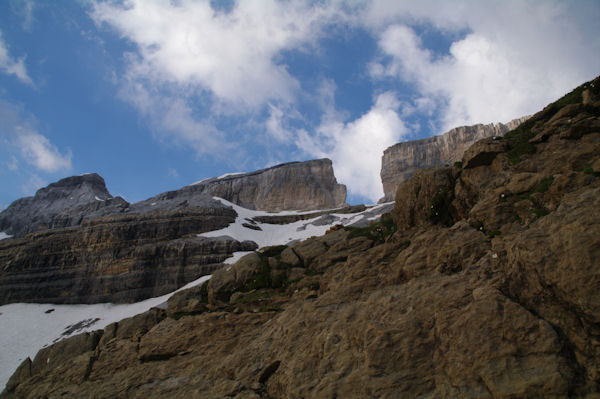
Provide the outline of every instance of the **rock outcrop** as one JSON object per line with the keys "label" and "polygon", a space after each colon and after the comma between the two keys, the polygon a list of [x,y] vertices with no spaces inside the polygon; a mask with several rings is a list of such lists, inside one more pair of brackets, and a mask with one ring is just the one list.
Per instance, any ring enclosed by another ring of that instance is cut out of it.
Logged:
{"label": "rock outcrop", "polygon": [[338,184],[334,175],[331,159],[321,159],[303,162],[292,162],[253,172],[240,174],[234,174],[219,178],[207,179],[177,191],[177,195],[190,195],[187,193],[205,193],[228,200],[233,203],[249,209],[272,211],[291,210],[314,210],[336,208],[344,206],[346,198],[346,186]]}
{"label": "rock outcrop", "polygon": [[104,397],[363,398],[455,398],[594,398],[600,395],[600,213],[600,77],[570,93],[503,137],[503,149],[481,145],[469,152],[462,164],[416,174],[398,188],[393,214],[366,228],[334,228],[327,234],[288,246],[265,248],[216,273],[206,285],[177,295],[165,311],[155,309],[97,332],[71,338],[39,352],[33,361],[26,359],[12,377],[1,397]]}
{"label": "rock outcrop", "polygon": [[386,202],[393,201],[398,185],[412,176],[416,171],[436,166],[450,165],[461,160],[464,151],[477,141],[487,137],[500,136],[515,128],[528,117],[522,117],[511,121],[505,124],[501,123],[484,125],[480,124],[455,128],[441,135],[431,137],[424,139],[404,142],[396,144],[386,149],[382,157],[381,178],[385,195],[379,202]]}
{"label": "rock outcrop", "polygon": [[98,217],[118,212],[129,204],[120,197],[113,198],[106,188],[104,179],[97,174],[93,173],[84,175],[65,178],[37,191],[35,196],[22,198],[15,201],[6,209],[0,213],[0,231],[12,236],[21,237],[28,233],[53,228],[59,228],[79,225],[85,216]]}

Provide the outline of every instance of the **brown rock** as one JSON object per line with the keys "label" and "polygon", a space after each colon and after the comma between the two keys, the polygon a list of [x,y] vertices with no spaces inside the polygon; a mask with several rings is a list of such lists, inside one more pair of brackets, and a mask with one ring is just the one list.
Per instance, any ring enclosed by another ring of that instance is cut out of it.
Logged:
{"label": "brown rock", "polygon": [[167,316],[173,316],[179,314],[188,314],[201,313],[206,311],[206,305],[208,301],[207,288],[207,282],[203,284],[203,285],[187,289],[176,293],[169,298],[167,302]]}
{"label": "brown rock", "polygon": [[288,247],[281,252],[281,261],[294,267],[302,264],[300,259],[296,254],[292,248]]}
{"label": "brown rock", "polygon": [[208,194],[222,198],[249,209],[256,209],[272,211],[291,210],[311,210],[341,207],[345,205],[346,195],[346,186],[337,183],[334,175],[331,159],[320,159],[303,162],[294,162],[278,165],[270,168],[248,173],[230,175],[222,178],[208,179],[179,191],[185,190]]}
{"label": "brown rock", "polygon": [[257,252],[253,252],[243,257],[233,265],[226,266],[214,272],[208,284],[208,302],[214,304],[220,302],[228,302],[232,293],[251,281],[252,278],[260,271],[263,261]]}
{"label": "brown rock", "polygon": [[464,154],[462,159],[463,167],[466,169],[474,168],[479,166],[490,165],[496,157],[497,155],[506,151],[508,147],[507,143],[505,141],[492,138],[481,140],[470,146]]}
{"label": "brown rock", "polygon": [[[442,207],[449,203],[452,199],[454,188],[454,179],[452,175],[452,169],[449,167],[438,167],[417,172],[413,178],[400,184],[396,194],[396,202],[393,214],[394,220],[399,230],[404,230],[414,226],[422,225],[429,222],[433,213],[442,210],[435,208],[439,205]],[[433,200],[437,195],[438,201]]]}
{"label": "brown rock", "polygon": [[441,135],[419,140],[405,142],[396,144],[385,150],[382,159],[381,178],[385,195],[380,202],[385,202],[394,200],[399,184],[411,177],[418,170],[439,166],[450,165],[461,160],[465,151],[478,140],[494,136],[500,136],[516,127],[529,117],[523,117],[504,124],[500,123],[496,124],[466,126],[453,129]]}
{"label": "brown rock", "polygon": [[[501,154],[491,164],[460,171],[443,168],[415,175],[413,183],[406,182],[405,197],[398,196],[395,219],[409,222],[383,243],[364,236],[352,237],[343,229],[294,245],[305,249],[310,275],[284,289],[262,288],[251,295],[278,299],[276,310],[259,307],[229,311],[232,306],[215,304],[212,311],[175,320],[167,317],[138,338],[139,344],[128,338],[109,340],[105,346],[70,356],[49,368],[32,368],[31,377],[15,378],[10,395],[18,397],[224,397],[329,398],[333,397],[468,398],[595,398],[600,392],[600,270],[596,265],[600,255],[600,179],[593,174],[569,169],[574,159],[595,164],[600,156],[589,151],[600,142],[600,134],[591,133],[574,140],[561,140],[557,130],[526,159],[511,166]],[[452,191],[463,217],[449,226],[428,224],[427,207],[440,186]],[[493,235],[483,226],[472,226],[474,214],[511,226]],[[539,176],[554,176],[553,184],[538,186],[514,195],[505,188],[509,182],[522,190]],[[527,222],[514,219],[521,206],[545,208]],[[550,107],[533,117],[536,123],[546,124],[557,110]],[[39,356],[56,352],[58,343]],[[468,201],[468,192],[476,194]],[[578,96],[570,95],[563,102]]]}

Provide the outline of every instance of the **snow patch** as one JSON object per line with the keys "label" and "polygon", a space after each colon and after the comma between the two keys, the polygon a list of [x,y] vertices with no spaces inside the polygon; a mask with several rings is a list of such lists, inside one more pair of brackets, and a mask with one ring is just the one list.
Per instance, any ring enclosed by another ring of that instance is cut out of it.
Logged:
{"label": "snow patch", "polygon": [[[213,198],[220,201],[225,205],[232,207],[238,214],[236,221],[225,228],[220,230],[199,234],[199,236],[210,237],[229,236],[239,241],[249,240],[257,243],[259,247],[288,244],[288,243],[306,239],[312,236],[318,236],[322,235],[334,224],[342,224],[347,225],[352,224],[361,219],[365,219],[363,213],[349,214],[332,214],[335,218],[335,222],[325,224],[313,223],[323,215],[311,219],[298,221],[293,223],[282,225],[263,223],[256,223],[262,230],[249,229],[243,226],[247,219],[251,219],[260,216],[273,216],[290,215],[308,212],[288,211],[273,213],[246,209],[221,198],[215,197]],[[364,212],[372,212],[386,204],[382,204],[371,208]]]}
{"label": "snow patch", "polygon": [[199,285],[208,280],[211,276],[203,276],[172,293],[131,304],[117,304],[107,303],[87,305],[66,305],[19,303],[0,306],[0,392],[10,377],[15,370],[26,357],[33,359],[39,350],[60,340],[81,333],[101,329],[110,324],[146,311],[153,307],[161,307],[176,292]]}
{"label": "snow patch", "polygon": [[227,173],[217,177],[217,179],[222,179],[228,177],[234,176],[241,175],[245,174],[245,172],[235,172],[231,173]]}
{"label": "snow patch", "polygon": [[105,200],[102,199],[97,196],[95,196],[95,200],[104,202]]}
{"label": "snow patch", "polygon": [[11,238],[12,238],[12,236],[7,234],[4,232],[0,232],[0,240]]}
{"label": "snow patch", "polygon": [[255,251],[236,251],[238,252],[234,252],[231,257],[227,258],[223,263],[228,265],[232,264],[236,262],[244,256],[250,253],[254,252]]}

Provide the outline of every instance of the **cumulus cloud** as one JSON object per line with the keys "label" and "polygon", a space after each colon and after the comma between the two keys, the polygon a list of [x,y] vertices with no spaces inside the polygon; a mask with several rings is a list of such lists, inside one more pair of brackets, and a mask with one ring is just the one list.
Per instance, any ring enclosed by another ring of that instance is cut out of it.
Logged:
{"label": "cumulus cloud", "polygon": [[[440,133],[454,126],[477,123],[503,122],[534,112],[580,83],[595,76],[600,69],[600,41],[598,33],[599,7],[592,2],[547,0],[541,1],[418,1],[333,2],[236,1],[229,7],[215,7],[208,1],[131,0],[124,3],[101,1],[94,2],[89,13],[97,24],[108,28],[130,43],[133,50],[125,55],[125,69],[119,77],[121,97],[136,107],[161,140],[187,145],[201,155],[241,154],[240,136],[256,134],[255,141],[276,147],[284,143],[295,143],[297,148],[313,156],[333,158],[337,178],[348,186],[350,192],[375,201],[382,193],[379,177],[380,159],[384,149],[407,136],[408,126],[412,129],[434,126],[433,132]],[[364,69],[359,79],[369,78],[376,95],[371,109],[349,115],[347,110],[336,108],[334,72],[318,67],[319,57],[315,56],[315,72],[309,85],[287,65],[289,52],[320,55],[322,38],[329,36],[332,29],[365,29],[376,41],[379,52]],[[306,98],[322,117],[319,123],[299,114]],[[427,37],[431,32],[443,38],[447,46]],[[323,83],[315,89],[313,84],[320,79]]]}
{"label": "cumulus cloud", "polygon": [[61,153],[50,141],[47,137],[37,132],[35,128],[35,124],[28,120],[23,118],[19,109],[13,105],[0,100],[0,136],[10,154],[8,155],[10,160],[7,164],[7,168],[12,171],[17,171],[19,168],[19,159],[32,166],[39,171],[51,173],[62,171],[69,171],[72,167],[71,162],[72,154],[69,149],[65,153]]}
{"label": "cumulus cloud", "polygon": [[214,8],[209,1],[187,1],[177,2],[132,0],[124,4],[109,2],[95,2],[90,15],[98,24],[109,27],[135,46],[136,51],[126,54],[127,61],[126,70],[121,79],[121,96],[134,105],[148,118],[162,139],[191,145],[199,155],[221,153],[232,147],[228,142],[234,141],[217,128],[219,118],[249,115],[248,120],[267,109],[270,118],[261,122],[267,133],[279,140],[287,138],[282,112],[295,99],[301,84],[289,73],[281,55],[282,51],[303,48],[310,49],[326,24],[336,16],[336,9],[330,5],[272,1],[250,2],[237,2],[228,10]]}
{"label": "cumulus cloud", "polygon": [[39,170],[47,172],[56,172],[60,170],[71,170],[71,159],[72,155],[70,151],[63,155],[58,150],[45,136],[25,128],[17,129],[16,144],[19,148],[24,159]]}
{"label": "cumulus cloud", "polygon": [[301,130],[298,134],[298,145],[306,152],[317,157],[328,157],[332,159],[337,179],[348,185],[350,194],[363,196],[374,202],[383,196],[383,192],[379,174],[383,150],[401,140],[407,131],[398,113],[399,103],[394,93],[386,92],[376,96],[375,103],[369,111],[355,120],[346,123],[335,119],[325,119],[317,129],[317,134],[313,135]]}
{"label": "cumulus cloud", "polygon": [[[394,77],[415,85],[421,95],[436,101],[442,113],[440,120],[444,129],[465,124],[505,121],[534,112],[582,82],[595,76],[600,68],[600,59],[592,54],[600,54],[600,42],[593,30],[599,15],[598,8],[589,3],[578,2],[576,8],[567,2],[543,2],[443,2],[426,1],[422,2],[375,2],[366,12],[365,22],[375,33],[383,56],[369,67],[373,78]],[[433,27],[449,37],[454,37],[447,54],[440,55],[427,48],[416,31],[417,26]]]}
{"label": "cumulus cloud", "polygon": [[0,71],[10,75],[15,75],[18,79],[27,84],[32,85],[33,83],[27,72],[25,65],[25,57],[22,57],[17,60],[11,57],[9,54],[7,46],[2,37],[2,33],[0,30]]}

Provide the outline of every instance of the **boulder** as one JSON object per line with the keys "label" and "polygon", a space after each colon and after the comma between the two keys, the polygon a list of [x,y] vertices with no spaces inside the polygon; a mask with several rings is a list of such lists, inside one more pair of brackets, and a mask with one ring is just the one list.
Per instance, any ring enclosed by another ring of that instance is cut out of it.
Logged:
{"label": "boulder", "polygon": [[228,302],[232,293],[250,282],[260,271],[264,264],[264,260],[255,252],[246,255],[232,265],[227,265],[215,271],[209,281],[207,289],[208,295],[208,302],[212,304],[220,302]]}
{"label": "boulder", "polygon": [[493,138],[481,140],[470,146],[464,154],[462,159],[463,167],[464,169],[474,168],[479,166],[490,165],[497,155],[504,152],[508,149],[508,145],[506,141]]}
{"label": "boulder", "polygon": [[396,224],[400,230],[404,230],[408,228],[430,222],[444,216],[449,216],[449,211],[448,206],[452,200],[454,188],[454,179],[451,167],[437,167],[416,172],[414,177],[400,184],[397,189],[395,206],[392,213]]}

